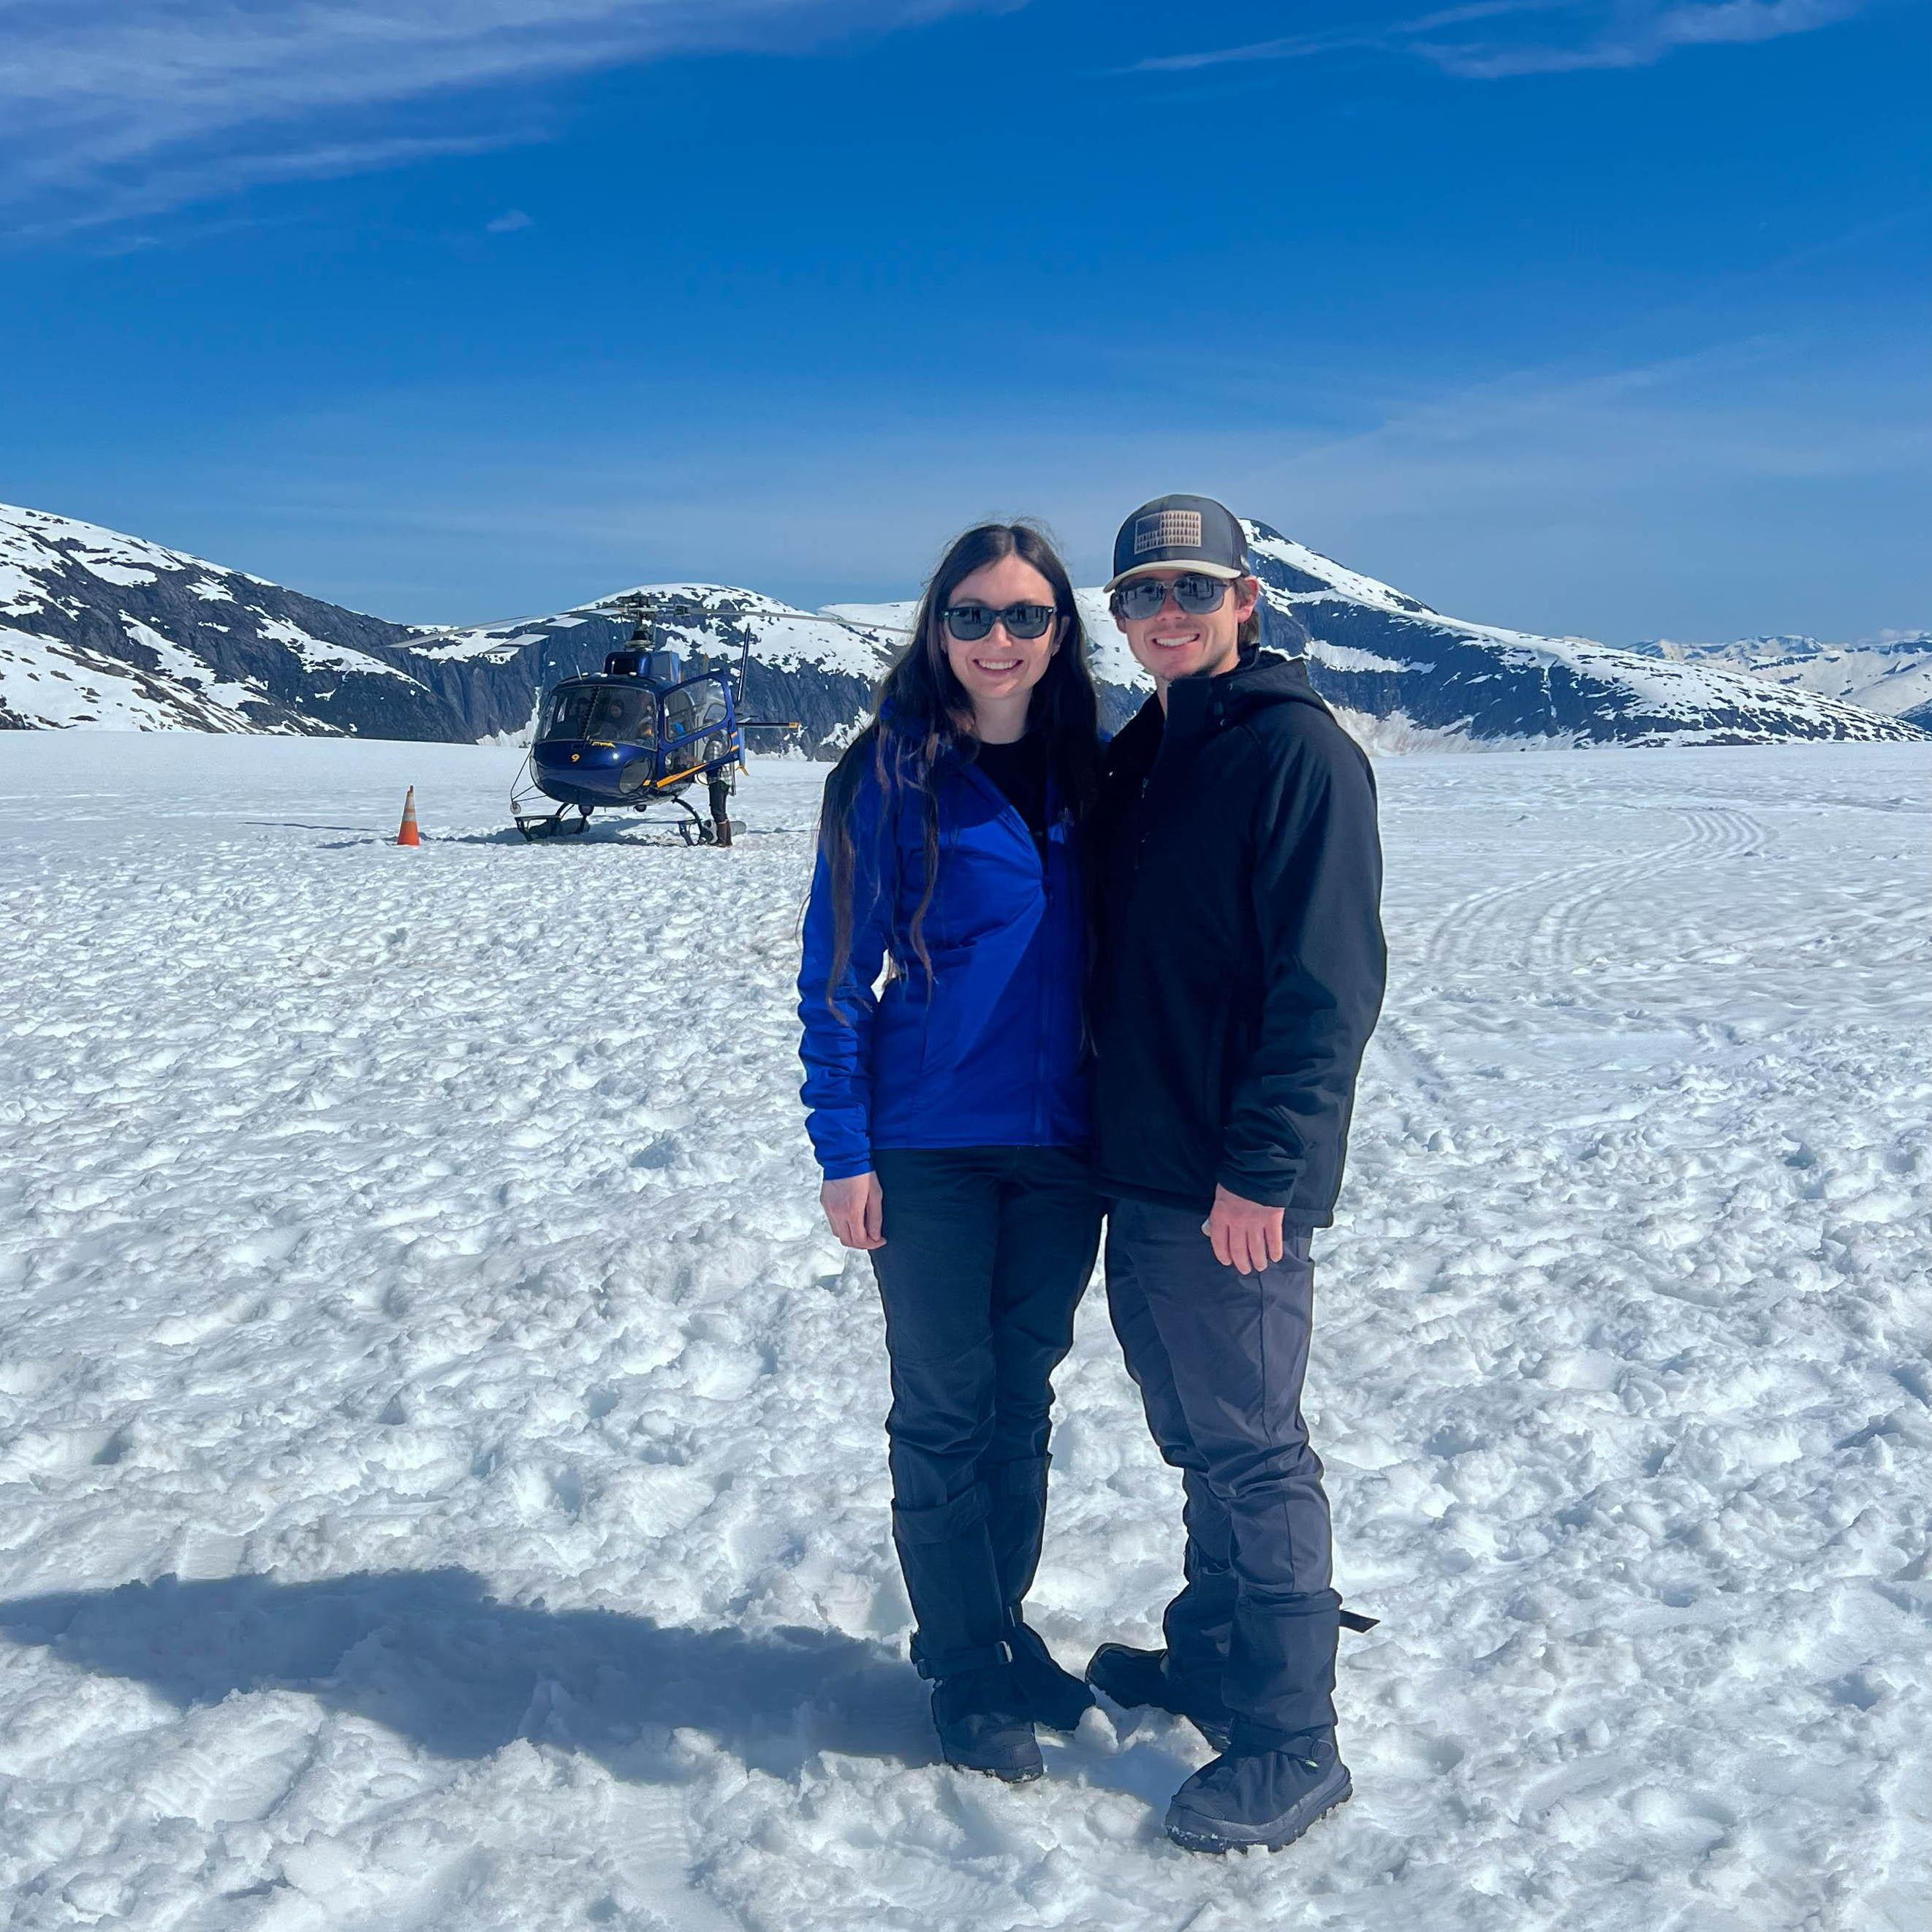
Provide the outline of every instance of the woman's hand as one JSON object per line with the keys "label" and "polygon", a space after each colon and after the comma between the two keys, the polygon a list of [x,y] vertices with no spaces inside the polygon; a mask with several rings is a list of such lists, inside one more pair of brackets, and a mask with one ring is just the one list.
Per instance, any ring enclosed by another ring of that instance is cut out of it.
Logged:
{"label": "woman's hand", "polygon": [[882,1246],[882,1192],[877,1174],[869,1172],[858,1176],[824,1181],[820,1190],[820,1202],[832,1232],[847,1248],[869,1251]]}

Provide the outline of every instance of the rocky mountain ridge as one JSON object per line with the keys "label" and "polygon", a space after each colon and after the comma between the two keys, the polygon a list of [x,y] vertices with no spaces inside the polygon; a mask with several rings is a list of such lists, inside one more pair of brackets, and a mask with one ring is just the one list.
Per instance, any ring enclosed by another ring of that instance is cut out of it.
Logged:
{"label": "rocky mountain ridge", "polygon": [[[42,512],[0,506],[0,728],[192,729],[478,742],[526,733],[542,690],[558,678],[594,668],[631,632],[620,602],[647,594],[667,641],[714,655],[752,647],[746,699],[750,716],[799,720],[806,748],[824,757],[850,740],[878,678],[902,644],[910,604],[837,605],[807,612],[747,589],[692,584],[641,586],[543,617],[446,629],[400,625],[344,608],[142,540]],[[1754,743],[1790,739],[1892,740],[1922,735],[1912,723],[1702,656],[1616,650],[1583,638],[1549,638],[1452,618],[1251,520],[1252,556],[1264,588],[1264,626],[1270,642],[1307,655],[1312,682],[1371,748]],[[1116,724],[1143,700],[1144,684],[1096,590],[1081,593],[1107,721]]]}
{"label": "rocky mountain ridge", "polygon": [[1635,652],[1684,663],[1712,663],[1739,670],[1789,688],[1808,690],[1932,730],[1932,632],[1891,632],[1852,643],[1835,643],[1797,634],[1755,637],[1723,642],[1685,642],[1665,639],[1648,640],[1629,647]]}

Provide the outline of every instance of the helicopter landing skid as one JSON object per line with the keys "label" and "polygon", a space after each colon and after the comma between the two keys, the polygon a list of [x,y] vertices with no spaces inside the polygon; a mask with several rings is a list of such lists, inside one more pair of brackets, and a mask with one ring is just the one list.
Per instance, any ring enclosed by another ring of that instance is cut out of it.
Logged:
{"label": "helicopter landing skid", "polygon": [[712,819],[704,815],[684,796],[678,795],[673,800],[686,816],[677,820],[677,830],[687,846],[720,844],[716,824]]}
{"label": "helicopter landing skid", "polygon": [[518,830],[527,842],[558,836],[580,835],[587,830],[590,817],[590,810],[580,806],[574,808],[579,815],[573,821],[568,815],[573,808],[562,805],[554,813],[541,816],[529,816],[518,812],[514,820]]}

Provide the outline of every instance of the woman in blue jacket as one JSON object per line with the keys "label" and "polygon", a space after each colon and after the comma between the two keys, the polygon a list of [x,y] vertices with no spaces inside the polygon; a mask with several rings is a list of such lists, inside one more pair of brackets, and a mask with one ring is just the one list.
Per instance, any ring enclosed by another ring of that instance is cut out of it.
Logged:
{"label": "woman in blue jacket", "polygon": [[887,1424],[894,1537],[916,1621],[913,1660],[934,1687],[932,1710],[946,1761],[1018,1782],[1041,1772],[1034,1721],[1071,1730],[1092,1699],[1084,1684],[1059,1669],[1022,1615],[1042,1543],[1052,1374],[1070,1347],[1074,1310],[1094,1264],[1102,1209],[1090,1184],[1082,998],[1088,926],[1078,840],[1097,781],[1096,708],[1082,624],[1067,572],[1045,537],[1028,525],[992,524],[966,532],[947,551],[921,602],[910,644],[883,682],[877,713],[828,778],[800,980],[806,1101],[829,1222],[845,1245],[870,1252],[884,1308],[892,1396]]}

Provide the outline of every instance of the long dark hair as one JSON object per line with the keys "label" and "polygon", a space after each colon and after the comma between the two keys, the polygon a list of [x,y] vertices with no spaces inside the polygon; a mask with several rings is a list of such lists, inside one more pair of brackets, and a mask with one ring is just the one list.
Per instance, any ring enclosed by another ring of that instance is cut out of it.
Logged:
{"label": "long dark hair", "polygon": [[922,932],[936,885],[940,844],[933,771],[944,758],[976,754],[973,700],[952,670],[945,648],[942,614],[959,584],[986,565],[1016,556],[1040,573],[1054,592],[1058,646],[1030,694],[1028,729],[1041,732],[1060,802],[1079,820],[1084,820],[1098,789],[1098,706],[1088,663],[1088,645],[1070,576],[1047,535],[1029,522],[982,524],[964,532],[950,544],[926,586],[908,642],[880,683],[872,718],[836,763],[826,782],[818,832],[833,894],[834,946],[827,994],[840,982],[849,962],[854,914],[854,804],[867,770],[874,776],[883,805],[878,825],[882,858],[889,852],[897,795],[904,789],[919,797],[923,812],[925,872],[922,893],[910,926],[910,941],[922,967],[932,971]]}

